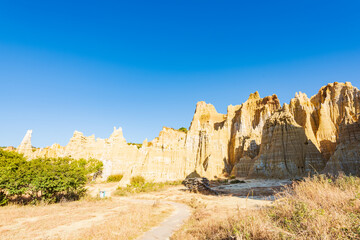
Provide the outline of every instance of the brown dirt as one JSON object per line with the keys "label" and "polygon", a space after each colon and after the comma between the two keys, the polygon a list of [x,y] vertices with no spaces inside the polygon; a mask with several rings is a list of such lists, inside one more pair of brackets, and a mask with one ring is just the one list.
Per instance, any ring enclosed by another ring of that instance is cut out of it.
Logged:
{"label": "brown dirt", "polygon": [[[133,195],[129,197],[112,197],[109,199],[95,201],[91,199],[72,202],[38,206],[9,206],[0,208],[0,231],[1,239],[133,239],[140,236],[147,231],[163,222],[171,213],[176,208],[165,202],[169,201],[188,204],[193,211],[200,208],[215,211],[219,214],[228,214],[240,209],[252,209],[271,204],[271,201],[263,200],[259,200],[226,195],[216,196],[205,195],[187,192],[183,186],[178,186],[167,189],[163,191]],[[106,188],[111,195],[111,189],[116,189],[114,183],[90,186],[90,192],[97,193],[99,188]]]}
{"label": "brown dirt", "polygon": [[[172,207],[167,204],[155,203],[152,201],[134,202],[130,199],[124,198],[115,198],[98,201],[83,201],[59,204],[40,206],[9,206],[0,208],[0,223],[1,221],[0,231],[1,239],[78,239],[78,236],[83,236],[87,239],[97,239],[98,234],[102,235],[101,239],[125,239],[134,238],[161,222],[163,218],[171,213]],[[114,230],[114,222],[118,227],[121,222],[121,229]],[[97,231],[93,231],[94,227],[101,225]]]}

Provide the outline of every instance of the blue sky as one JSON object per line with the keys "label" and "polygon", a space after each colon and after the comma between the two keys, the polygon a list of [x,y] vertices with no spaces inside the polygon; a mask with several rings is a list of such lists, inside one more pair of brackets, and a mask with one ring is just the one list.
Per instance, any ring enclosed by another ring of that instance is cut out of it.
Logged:
{"label": "blue sky", "polygon": [[19,145],[27,129],[33,129],[33,146],[42,147],[56,142],[65,145],[76,130],[103,138],[110,136],[113,126],[122,126],[127,141],[138,142],[156,137],[163,126],[178,128],[189,126],[195,109],[196,102],[201,100],[214,104],[219,112],[226,113],[227,105],[244,103],[250,93],[258,90],[262,97],[277,93],[282,103],[289,101],[298,90],[312,96],[321,86],[334,81],[349,81],[360,88],[360,1],[144,1],[0,1],[0,96],[2,112],[0,120],[0,146]]}

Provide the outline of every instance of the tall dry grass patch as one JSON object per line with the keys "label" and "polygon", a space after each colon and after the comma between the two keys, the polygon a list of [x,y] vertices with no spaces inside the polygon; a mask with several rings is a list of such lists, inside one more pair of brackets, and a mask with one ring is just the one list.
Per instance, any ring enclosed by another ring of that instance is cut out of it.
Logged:
{"label": "tall dry grass patch", "polygon": [[174,235],[173,239],[360,239],[360,178],[341,176],[338,179],[328,178],[323,175],[319,175],[294,184],[281,193],[279,193],[278,199],[271,207],[263,208],[259,210],[239,210],[235,213],[222,216],[205,208],[196,208],[194,214],[185,227]]}

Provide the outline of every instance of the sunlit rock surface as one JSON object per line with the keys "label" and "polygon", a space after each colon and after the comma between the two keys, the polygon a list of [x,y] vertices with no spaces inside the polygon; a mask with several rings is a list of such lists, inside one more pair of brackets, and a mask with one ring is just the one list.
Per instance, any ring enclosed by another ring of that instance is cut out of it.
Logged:
{"label": "sunlit rock surface", "polygon": [[[81,132],[75,131],[68,144],[63,147],[57,144],[44,148],[36,149],[31,147],[31,130],[29,130],[17,150],[28,158],[47,157],[95,158],[104,162],[104,178],[111,174],[124,173],[123,183],[129,182],[131,176],[142,175],[148,180],[159,181],[167,181],[184,179],[188,175],[195,173],[210,179],[230,174],[240,177],[251,177],[284,178],[302,176],[318,171],[322,171],[330,158],[327,169],[341,170],[346,162],[353,165],[359,163],[357,148],[358,121],[360,112],[360,91],[349,83],[339,83],[335,82],[322,87],[318,93],[309,99],[305,93],[297,93],[290,103],[281,107],[279,99],[274,95],[261,98],[258,92],[250,94],[248,100],[241,105],[229,106],[226,114],[218,113],[213,105],[202,102],[197,103],[192,122],[187,133],[170,128],[164,127],[157,138],[151,141],[144,140],[142,146],[129,145],[124,138],[121,128],[115,128],[109,139],[101,139],[94,136],[84,136]],[[351,138],[345,136],[351,134]]]}
{"label": "sunlit rock surface", "polygon": [[31,156],[33,152],[32,149],[31,140],[32,130],[28,130],[22,141],[18,147],[17,146],[17,151],[20,153],[24,154],[24,156]]}
{"label": "sunlit rock surface", "polygon": [[250,172],[251,177],[288,178],[305,176],[322,170],[325,166],[325,160],[313,142],[307,138],[304,128],[297,124],[287,105],[284,105],[283,109],[280,110],[275,113],[267,120],[263,130],[260,152]]}
{"label": "sunlit rock surface", "polygon": [[347,122],[340,126],[339,135],[339,142],[334,153],[331,157],[326,166],[323,173],[328,173],[336,175],[340,172],[347,174],[355,175],[360,176],[360,120],[357,122],[352,122],[354,121]]}

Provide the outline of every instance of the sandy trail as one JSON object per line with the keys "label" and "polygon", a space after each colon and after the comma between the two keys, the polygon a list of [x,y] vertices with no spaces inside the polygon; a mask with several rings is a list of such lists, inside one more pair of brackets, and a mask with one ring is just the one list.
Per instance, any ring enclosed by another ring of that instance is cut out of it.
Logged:
{"label": "sandy trail", "polygon": [[[0,239],[71,239],[76,238],[77,233],[90,229],[94,226],[100,225],[116,215],[132,212],[133,205],[146,205],[151,206],[155,203],[160,206],[162,206],[161,209],[165,208],[170,210],[176,208],[170,203],[163,203],[156,200],[143,200],[121,197],[117,197],[109,203],[102,205],[93,206],[89,209],[87,206],[71,207],[71,211],[63,212],[67,206],[59,206],[51,205],[48,209],[39,211],[46,211],[46,213],[40,216],[31,216],[31,214],[25,216],[24,211],[28,208],[36,214],[36,207],[19,207],[14,209],[14,211],[22,211],[17,213],[18,217],[12,218],[6,225],[4,220],[0,226]],[[171,208],[165,206],[169,204]],[[0,212],[0,214],[7,214]]]}
{"label": "sandy trail", "polygon": [[106,211],[94,213],[92,217],[90,217],[90,218],[74,222],[70,224],[65,225],[61,225],[46,231],[41,231],[40,236],[33,239],[48,239],[59,238],[61,235],[61,238],[67,238],[72,234],[75,232],[85,228],[89,228],[95,224],[100,223],[106,220],[107,218],[108,217],[117,213],[128,209],[129,208],[123,206],[121,207],[116,207]]}
{"label": "sandy trail", "polygon": [[[56,204],[42,207],[29,207],[5,208],[3,212],[0,211],[0,218],[3,224],[0,225],[0,235],[3,235],[2,239],[14,239],[10,237],[18,236],[24,239],[71,239],[76,238],[77,233],[90,230],[94,226],[98,226],[103,224],[111,218],[118,215],[122,215],[126,213],[130,215],[134,206],[147,206],[158,205],[169,211],[173,210],[170,216],[166,217],[159,225],[144,233],[136,239],[141,240],[158,240],[169,239],[175,231],[181,227],[191,215],[191,210],[190,205],[193,209],[197,205],[205,206],[209,210],[221,213],[228,211],[233,212],[238,209],[243,208],[248,208],[255,209],[272,203],[270,201],[258,200],[227,196],[208,196],[186,192],[181,185],[164,191],[140,194],[133,197],[112,197],[112,199],[104,201],[98,201],[87,204],[83,202],[78,203],[74,202],[64,206]],[[94,194],[99,191],[94,188]],[[109,192],[113,186],[109,186]],[[140,228],[135,230],[141,232]],[[134,224],[134,228],[138,227]]]}
{"label": "sandy trail", "polygon": [[[174,207],[173,213],[168,217],[159,225],[148,231],[142,236],[137,239],[141,240],[162,240],[169,239],[174,232],[180,228],[187,218],[189,218],[191,214],[190,208],[184,204],[168,201],[158,201],[141,199],[125,198],[121,198],[121,202],[122,201],[139,204],[151,205],[155,203],[160,204],[168,204]],[[67,239],[75,232],[85,228],[89,228],[95,224],[103,222],[110,216],[122,211],[127,210],[131,210],[125,206],[108,209],[108,210],[96,213],[90,218],[74,222],[70,224],[66,225],[61,225],[46,231],[41,232],[39,237],[33,239],[52,239],[61,237],[61,239]],[[22,221],[12,226],[8,226],[7,230],[11,229],[14,230],[22,225]]]}
{"label": "sandy trail", "polygon": [[186,205],[184,204],[167,201],[162,203],[171,204],[174,208],[175,206],[175,211],[158,226],[145,233],[145,234],[138,238],[138,240],[165,240],[170,238],[174,232],[180,228],[186,220],[190,217],[191,213],[190,208]]}
{"label": "sandy trail", "polygon": [[198,205],[206,206],[207,209],[212,210],[221,214],[227,211],[232,212],[241,209],[258,209],[272,203],[272,201],[260,199],[252,199],[229,196],[219,196],[205,195],[186,192],[182,186],[169,189],[167,191],[152,193],[145,193],[138,196],[138,198],[155,200],[161,203],[168,203],[175,207],[175,210],[172,215],[164,220],[159,226],[155,227],[137,239],[138,240],[162,240],[169,239],[186,221],[191,215],[191,210],[189,206],[181,203],[186,203],[195,207]]}

